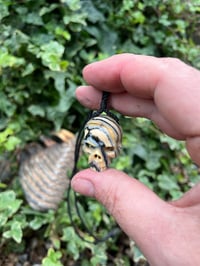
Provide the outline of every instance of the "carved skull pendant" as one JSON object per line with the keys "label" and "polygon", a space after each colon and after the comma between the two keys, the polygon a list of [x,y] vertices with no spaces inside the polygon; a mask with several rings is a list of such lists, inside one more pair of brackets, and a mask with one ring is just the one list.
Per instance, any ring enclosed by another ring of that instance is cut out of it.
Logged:
{"label": "carved skull pendant", "polygon": [[105,115],[101,115],[91,119],[86,123],[84,131],[83,146],[83,150],[88,156],[88,162],[91,168],[99,172],[107,169],[112,159],[116,157],[119,153],[121,148],[122,136],[122,130],[118,123],[114,119],[109,116]]}

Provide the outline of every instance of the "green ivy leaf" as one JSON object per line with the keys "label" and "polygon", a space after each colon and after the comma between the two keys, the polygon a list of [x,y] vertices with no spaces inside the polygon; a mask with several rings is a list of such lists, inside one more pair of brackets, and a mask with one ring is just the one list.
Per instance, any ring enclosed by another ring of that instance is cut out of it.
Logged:
{"label": "green ivy leaf", "polygon": [[35,230],[39,230],[37,229],[41,228],[41,226],[51,221],[47,219],[45,219],[45,217],[37,215],[37,217],[36,215],[32,221],[30,221],[30,227]]}
{"label": "green ivy leaf", "polygon": [[11,54],[9,54],[9,53],[5,47],[1,48],[0,49],[0,71],[2,66],[2,68],[9,67],[15,67],[13,66],[17,67],[24,64],[25,62],[26,61],[22,58],[14,56]]}
{"label": "green ivy leaf", "polygon": [[102,22],[106,19],[105,18],[102,12],[101,12],[96,8],[91,0],[87,0],[82,3],[82,8],[87,14],[87,19],[93,23]]}
{"label": "green ivy leaf", "polygon": [[63,266],[63,265],[60,261],[61,256],[62,258],[62,253],[59,251],[55,251],[54,249],[50,248],[48,251],[47,257],[42,260],[42,266]]}
{"label": "green ivy leaf", "polygon": [[23,234],[22,232],[21,223],[17,221],[13,221],[15,222],[12,222],[11,229],[9,230],[4,232],[3,235],[4,238],[13,238],[17,243],[21,243],[22,238]]}
{"label": "green ivy leaf", "polygon": [[153,151],[155,152],[150,152],[148,155],[147,162],[146,160],[146,165],[147,169],[154,171],[159,168],[161,164],[160,160],[162,155],[162,152],[158,151]]}
{"label": "green ivy leaf", "polygon": [[58,7],[58,4],[50,4],[52,5],[44,6],[42,7],[39,12],[39,16],[43,16],[48,13],[49,13],[54,10]]}
{"label": "green ivy leaf", "polygon": [[29,24],[38,25],[40,26],[43,25],[43,22],[41,17],[38,13],[34,12],[31,12],[29,13],[25,16],[23,16],[24,23],[25,22]]}
{"label": "green ivy leaf", "polygon": [[108,258],[106,252],[106,245],[105,243],[98,246],[92,245],[94,246],[89,247],[91,250],[93,255],[90,261],[92,266],[101,265],[107,265],[107,260]]}
{"label": "green ivy leaf", "polygon": [[147,160],[148,152],[145,147],[141,144],[136,144],[134,147],[133,151],[135,155],[136,155],[142,159],[145,160]]}
{"label": "green ivy leaf", "polygon": [[168,191],[175,190],[179,190],[179,187],[175,181],[169,176],[165,174],[160,174],[162,175],[158,175],[158,184],[161,189]]}
{"label": "green ivy leaf", "polygon": [[45,112],[44,107],[37,105],[30,105],[28,108],[28,110],[31,114],[35,116],[36,115],[41,116],[39,117],[44,117],[45,116]]}
{"label": "green ivy leaf", "polygon": [[14,136],[9,136],[7,140],[7,141],[4,146],[6,147],[4,148],[8,151],[11,151],[15,149],[21,142],[21,141],[18,137]]}
{"label": "green ivy leaf", "polygon": [[5,93],[0,91],[0,110],[9,117],[11,117],[14,113],[16,109],[16,106],[13,104],[12,103],[8,97]]}
{"label": "green ivy leaf", "polygon": [[71,23],[75,23],[81,25],[86,26],[86,22],[85,19],[86,15],[84,14],[74,14],[70,16],[68,15],[64,16],[63,19],[64,24],[67,25]]}
{"label": "green ivy leaf", "polygon": [[14,191],[10,190],[6,190],[8,191],[1,192],[0,195],[0,227],[6,224],[7,220],[11,217],[17,212],[20,207],[22,203],[22,200],[16,199],[16,195]]}
{"label": "green ivy leaf", "polygon": [[75,11],[79,10],[81,7],[80,0],[61,0],[62,3],[66,4],[69,8],[70,10]]}
{"label": "green ivy leaf", "polygon": [[10,128],[6,128],[3,132],[0,133],[0,144],[2,144],[7,140],[9,136],[13,134],[13,130],[9,127]]}
{"label": "green ivy leaf", "polygon": [[74,94],[76,86],[73,82],[68,81],[69,85],[69,88],[67,89],[64,87],[66,86],[65,79],[68,75],[66,73],[58,72],[46,72],[46,78],[52,77],[54,79],[55,85],[56,88],[60,95],[59,100],[56,106],[51,106],[47,107],[47,116],[49,120],[53,121],[56,128],[58,130],[62,124],[63,121],[66,115],[66,112],[69,110],[73,103],[75,99]]}
{"label": "green ivy leaf", "polygon": [[67,244],[67,249],[70,255],[71,253],[76,261],[79,257],[80,255],[80,249],[82,249],[84,245],[84,244],[81,240],[77,235],[75,232],[73,227],[68,226],[68,227],[63,229],[62,241],[66,242]]}
{"label": "green ivy leaf", "polygon": [[103,24],[101,30],[101,35],[99,39],[98,38],[98,43],[100,47],[103,52],[109,55],[114,54],[116,51],[116,44],[118,41],[118,37],[117,33],[113,30],[112,30],[105,24]]}
{"label": "green ivy leaf", "polygon": [[4,17],[5,17],[9,15],[8,6],[9,5],[7,5],[2,2],[1,4],[0,2],[0,23],[1,21]]}
{"label": "green ivy leaf", "polygon": [[63,36],[68,42],[71,38],[71,33],[70,35],[69,31],[67,31],[60,27],[56,27],[55,32],[56,35],[61,36]]}
{"label": "green ivy leaf", "polygon": [[[64,46],[55,41],[50,41],[50,42],[41,46],[41,51],[38,56],[39,57],[41,57],[42,61],[45,66],[49,67],[50,70],[55,71],[63,71],[61,64],[62,63],[61,58],[63,55],[65,49]],[[67,65],[67,63],[65,67],[66,69]]]}
{"label": "green ivy leaf", "polygon": [[123,170],[130,166],[131,164],[131,157],[129,155],[125,156],[127,155],[123,155],[116,159],[116,162],[114,162],[115,166],[115,168],[119,170]]}
{"label": "green ivy leaf", "polygon": [[32,63],[28,63],[25,67],[23,71],[22,72],[22,77],[24,77],[28,75],[32,74],[35,69],[35,67]]}

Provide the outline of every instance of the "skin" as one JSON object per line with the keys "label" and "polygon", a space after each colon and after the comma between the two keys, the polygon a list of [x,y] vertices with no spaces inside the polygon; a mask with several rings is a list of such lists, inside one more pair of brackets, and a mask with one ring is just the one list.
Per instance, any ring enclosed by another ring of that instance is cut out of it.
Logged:
{"label": "skin", "polygon": [[[178,140],[185,140],[187,149],[192,159],[199,166],[200,164],[200,71],[174,58],[160,58],[130,54],[120,54],[86,66],[83,71],[83,76],[88,85],[77,88],[76,95],[77,99],[85,106],[92,109],[98,109],[103,90],[110,91],[110,107],[125,115],[136,117],[145,117],[152,120],[163,132]],[[71,182],[74,190],[87,196],[94,197],[107,208],[114,217],[124,232],[137,243],[151,265],[158,266],[179,266],[199,265],[200,259],[200,183],[194,187],[178,200],[173,202],[165,202],[140,182],[122,172],[113,169],[109,169],[100,173],[87,169],[76,174]]]}

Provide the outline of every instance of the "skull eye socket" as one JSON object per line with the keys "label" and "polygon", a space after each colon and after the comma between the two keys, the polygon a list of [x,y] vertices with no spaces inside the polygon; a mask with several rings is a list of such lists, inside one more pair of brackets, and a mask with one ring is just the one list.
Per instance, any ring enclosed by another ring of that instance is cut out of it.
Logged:
{"label": "skull eye socket", "polygon": [[105,151],[108,152],[114,151],[114,147],[105,147]]}
{"label": "skull eye socket", "polygon": [[92,145],[88,143],[85,143],[85,146],[90,149],[94,149],[95,147]]}

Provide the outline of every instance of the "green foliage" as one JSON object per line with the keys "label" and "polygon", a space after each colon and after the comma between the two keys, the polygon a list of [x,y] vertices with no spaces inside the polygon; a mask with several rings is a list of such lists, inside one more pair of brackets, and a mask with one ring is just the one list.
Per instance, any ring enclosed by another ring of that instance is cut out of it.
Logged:
{"label": "green foliage", "polygon": [[[0,144],[0,153],[2,160],[0,168],[4,165],[8,165],[9,154],[14,154],[28,142],[36,140],[42,134],[47,134],[62,127],[70,129],[76,133],[88,112],[75,99],[74,94],[76,86],[84,83],[81,73],[84,66],[91,62],[105,58],[113,54],[125,52],[162,56],[169,56],[178,57],[196,67],[200,68],[200,48],[197,44],[199,28],[198,21],[200,6],[196,1],[184,1],[180,0],[170,1],[152,0],[146,1],[118,0],[112,1],[88,0],[32,1],[20,1],[0,0]],[[44,213],[31,210],[25,203],[21,188],[18,183],[18,161],[14,161],[7,169],[6,174],[2,174],[0,186],[2,191],[0,195],[0,252],[2,256],[9,252],[28,252],[29,240],[36,238],[43,243],[45,251],[42,260],[42,265],[64,265],[70,261],[81,260],[82,266],[93,265],[132,265],[134,260],[137,265],[145,259],[132,242],[128,247],[122,236],[122,242],[126,248],[120,250],[129,250],[130,257],[119,253],[117,239],[110,240],[102,245],[94,246],[80,240],[71,226],[66,210],[66,203],[62,202],[58,210]],[[124,131],[123,150],[120,158],[113,163],[113,166],[137,178],[148,186],[166,200],[177,198],[200,179],[198,170],[191,162],[183,144],[163,135],[151,122],[143,119],[130,119],[121,117],[121,123]],[[102,207],[92,200],[88,204],[88,209],[86,213],[81,209],[83,217],[94,231],[103,234],[113,226],[113,222]],[[79,162],[79,167],[85,167],[85,160]],[[74,216],[77,226],[81,226],[79,220]],[[9,176],[4,185],[3,176]],[[86,202],[81,197],[81,203]],[[85,234],[86,239],[90,237]]]}
{"label": "green foliage", "polygon": [[77,103],[74,102],[74,90],[77,84],[83,83],[81,76],[82,67],[89,62],[115,53],[128,52],[144,53],[160,56],[177,56],[200,67],[199,50],[192,40],[196,24],[196,18],[200,6],[178,0],[168,4],[161,1],[93,1],[89,0],[85,1],[43,1],[36,2],[32,0],[27,2],[7,1],[3,0],[1,4],[0,51],[0,64],[1,82],[0,86],[1,102],[1,129],[5,128],[14,122],[18,124],[19,129],[14,131],[16,138],[21,139],[21,144],[38,136],[40,132],[48,131],[62,126],[71,127],[79,122],[82,109],[77,107]]}
{"label": "green foliage", "polygon": [[13,190],[9,190],[2,192],[0,195],[0,231],[2,234],[2,227],[4,227],[3,237],[8,238],[12,238],[18,243],[20,243],[22,238],[22,230],[25,224],[24,217],[19,214],[16,214],[20,207],[22,203],[22,200],[16,199],[16,195]]}
{"label": "green foliage", "polygon": [[141,118],[135,119],[127,119],[123,121],[123,128],[126,133],[123,142],[123,153],[121,157],[120,156],[114,166],[118,169],[126,171],[129,174],[137,178],[151,189],[153,190],[164,199],[172,199],[174,200],[178,198],[186,191],[196,183],[200,181],[199,170],[191,161],[185,147],[184,142],[180,141],[179,142],[161,133],[149,120]]}
{"label": "green foliage", "polygon": [[43,259],[42,264],[42,266],[62,266],[62,265],[59,259],[63,256],[62,255],[60,251],[54,251],[51,247],[48,251],[47,257]]}

